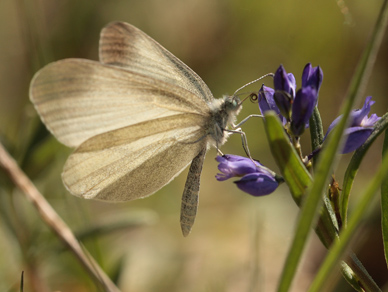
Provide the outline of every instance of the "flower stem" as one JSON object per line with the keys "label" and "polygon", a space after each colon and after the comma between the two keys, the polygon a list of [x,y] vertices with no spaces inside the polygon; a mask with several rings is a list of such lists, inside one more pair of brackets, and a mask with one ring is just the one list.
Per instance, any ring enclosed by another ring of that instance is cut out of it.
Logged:
{"label": "flower stem", "polygon": [[20,168],[14,160],[0,143],[0,167],[3,168],[15,185],[23,192],[26,197],[37,210],[42,219],[63,242],[76,257],[84,267],[86,271],[90,274],[94,281],[103,287],[104,291],[114,292],[118,292],[120,291],[100,267],[81,245],[76,238],[71,230],[46,200],[43,195],[39,192],[35,186]]}

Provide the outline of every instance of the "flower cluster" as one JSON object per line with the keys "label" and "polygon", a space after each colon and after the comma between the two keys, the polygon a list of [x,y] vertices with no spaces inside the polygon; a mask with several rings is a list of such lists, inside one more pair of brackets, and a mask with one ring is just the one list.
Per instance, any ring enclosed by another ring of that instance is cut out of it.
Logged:
{"label": "flower cluster", "polygon": [[296,83],[294,75],[291,73],[287,73],[282,65],[279,67],[274,75],[274,89],[263,85],[259,91],[259,106],[262,114],[268,110],[274,110],[282,121],[284,125],[289,122],[291,131],[295,136],[300,136],[308,125],[309,120],[317,103],[319,90],[323,79],[323,73],[320,67],[313,67],[309,62],[303,70],[302,79],[302,88],[296,92]]}
{"label": "flower cluster", "polygon": [[[319,66],[314,67],[309,62],[305,67],[302,74],[302,87],[296,92],[296,82],[293,73],[287,73],[282,65],[279,67],[274,75],[274,89],[263,85],[260,89],[258,95],[258,102],[260,110],[262,114],[269,110],[275,111],[290,136],[299,137],[309,125],[309,121],[318,102],[318,96],[323,78],[323,72]],[[216,158],[219,163],[218,169],[222,172],[216,175],[216,180],[223,181],[233,177],[241,178],[235,182],[239,188],[245,192],[254,196],[260,196],[267,195],[274,192],[283,179],[268,169],[258,162],[251,159],[234,155],[223,155]],[[370,97],[367,97],[362,108],[351,112],[350,117],[351,121],[349,126],[345,131],[345,142],[341,153],[348,153],[354,151],[362,145],[373,132],[375,124],[380,118],[375,113],[368,117],[371,107],[374,103]],[[342,117],[342,115],[333,121],[329,127],[323,141],[324,142],[334,127],[338,124]],[[317,148],[313,153],[308,156],[309,159],[318,152],[322,148]]]}

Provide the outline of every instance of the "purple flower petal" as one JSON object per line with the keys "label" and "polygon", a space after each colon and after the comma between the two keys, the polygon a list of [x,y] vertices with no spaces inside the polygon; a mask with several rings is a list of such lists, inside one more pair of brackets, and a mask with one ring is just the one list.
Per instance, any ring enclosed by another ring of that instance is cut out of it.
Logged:
{"label": "purple flower petal", "polygon": [[239,189],[253,196],[262,196],[267,195],[275,191],[278,186],[278,182],[274,178],[274,177],[263,174],[257,173],[252,173],[246,175],[238,181],[235,182]]}
{"label": "purple flower petal", "polygon": [[302,75],[302,87],[306,87],[311,74],[312,67],[311,63],[308,63],[304,68]]}
{"label": "purple flower petal", "polygon": [[275,91],[272,88],[262,85],[258,93],[258,102],[260,110],[262,114],[269,110],[273,110],[277,113],[281,113],[277,107],[273,97]]}
{"label": "purple flower petal", "polygon": [[258,102],[260,110],[263,115],[266,111],[271,110],[275,111],[278,116],[283,123],[284,124],[286,123],[286,119],[281,115],[279,108],[278,108],[274,99],[274,89],[262,85],[258,93]]}
{"label": "purple flower petal", "polygon": [[274,87],[275,91],[282,91],[288,94],[293,98],[294,98],[296,85],[295,78],[293,74],[287,74],[282,64],[277,70],[275,73],[274,78]]}
{"label": "purple flower petal", "polygon": [[[368,115],[370,111],[371,105],[373,105],[375,102],[371,100],[372,96],[368,96],[365,101],[362,109],[353,110],[350,114],[351,118],[351,122],[350,127],[360,127],[358,126],[367,127],[373,127],[376,122],[381,119],[381,118],[376,115],[377,114],[372,114],[370,118],[369,119],[367,115]],[[342,114],[334,120],[329,127],[326,133],[325,138],[331,131],[339,122],[342,118]]]}
{"label": "purple flower petal", "polygon": [[365,116],[361,123],[361,126],[366,127],[373,127],[375,123],[381,119],[381,117],[379,117],[375,114],[373,114],[368,118],[369,117]]}
{"label": "purple flower petal", "polygon": [[217,180],[222,181],[228,179],[232,177],[240,177],[248,173],[258,172],[257,171],[258,166],[260,166],[260,163],[256,162],[257,164],[253,163],[253,161],[248,158],[243,157],[235,155],[226,155],[222,156],[217,156],[216,159],[219,163],[218,168],[222,173],[217,174],[216,177]]}
{"label": "purple flower petal", "polygon": [[222,156],[218,156],[216,159],[219,163],[218,169],[222,172],[216,175],[216,180],[223,181],[232,177],[242,177],[241,179],[235,182],[240,189],[254,196],[259,196],[266,195],[274,191],[277,187],[279,183],[275,178],[275,174],[263,166],[258,162],[253,162],[251,159],[234,155],[226,155]]}
{"label": "purple flower petal", "polygon": [[303,71],[302,78],[302,88],[310,86],[316,89],[318,95],[318,93],[323,80],[323,73],[322,69],[318,66],[316,67],[312,67],[311,63],[308,63],[305,67]]}
{"label": "purple flower petal", "polygon": [[296,87],[296,80],[293,74],[292,73],[288,73],[287,75],[288,77],[290,89],[290,92],[289,92],[292,97],[295,97]]}
{"label": "purple flower petal", "polygon": [[286,120],[290,120],[291,112],[292,107],[293,99],[289,94],[283,91],[275,91],[274,95],[274,99],[277,106],[282,116],[284,116]]}
{"label": "purple flower petal", "polygon": [[305,128],[309,121],[317,102],[317,98],[318,98],[316,89],[310,86],[308,86],[299,90],[296,95],[292,108],[291,129],[295,136],[299,136],[303,133]]}
{"label": "purple flower petal", "polygon": [[343,154],[349,153],[354,151],[364,144],[365,142],[372,133],[373,132],[373,128],[356,127],[350,127],[352,128],[348,128],[345,132],[346,140],[343,150],[340,152]]}
{"label": "purple flower petal", "polygon": [[231,178],[235,176],[231,173],[229,174],[220,173],[216,174],[215,178],[219,181],[224,181],[230,178]]}
{"label": "purple flower petal", "polygon": [[275,73],[273,80],[274,80],[274,87],[275,91],[274,95],[274,99],[279,110],[282,115],[286,120],[290,120],[291,110],[292,104],[295,96],[296,86],[295,76],[291,73],[287,73],[281,64]]}
{"label": "purple flower petal", "polygon": [[364,118],[369,114],[371,107],[371,106],[376,102],[371,100],[372,96],[368,96],[365,101],[363,106],[362,109],[357,109],[359,110],[352,111],[351,115],[352,117],[351,127],[358,126],[360,126]]}
{"label": "purple flower petal", "polygon": [[[341,152],[342,154],[349,153],[355,150],[364,144],[373,131],[376,122],[382,118],[375,115],[377,114],[372,114],[368,119],[368,115],[371,107],[375,102],[371,100],[371,96],[366,98],[362,109],[355,110],[350,113],[351,119],[352,119],[350,127],[346,129],[344,134],[346,139],[344,147]],[[329,134],[342,118],[342,114],[334,120],[329,127],[327,132],[324,138],[324,141]]]}

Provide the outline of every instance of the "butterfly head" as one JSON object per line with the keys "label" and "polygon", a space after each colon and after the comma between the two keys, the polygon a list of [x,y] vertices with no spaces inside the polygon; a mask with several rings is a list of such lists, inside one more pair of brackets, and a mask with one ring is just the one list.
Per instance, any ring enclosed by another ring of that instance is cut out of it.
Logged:
{"label": "butterfly head", "polygon": [[208,130],[208,135],[210,136],[211,144],[217,147],[225,143],[230,133],[230,132],[225,131],[228,125],[232,125],[235,121],[237,116],[242,109],[242,105],[240,99],[236,96],[224,96],[222,99],[214,99],[210,107],[211,110],[210,115],[211,116],[209,125]]}

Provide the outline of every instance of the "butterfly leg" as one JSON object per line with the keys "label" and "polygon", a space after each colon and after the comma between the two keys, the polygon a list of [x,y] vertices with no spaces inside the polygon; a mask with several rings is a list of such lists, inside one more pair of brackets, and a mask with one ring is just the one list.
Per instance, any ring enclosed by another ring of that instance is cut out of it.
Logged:
{"label": "butterfly leg", "polygon": [[245,118],[240,122],[237,125],[233,125],[234,130],[235,129],[239,128],[239,127],[250,119],[250,118],[255,117],[264,118],[263,115],[253,114],[251,115],[250,115]]}
{"label": "butterfly leg", "polygon": [[233,129],[231,130],[225,130],[232,133],[236,133],[241,135],[242,142],[243,148],[248,157],[253,160],[250,153],[246,136],[245,132],[242,131],[239,127],[249,120],[249,119],[253,117],[258,118],[256,117],[263,118],[263,116],[261,115],[256,114],[252,114],[243,119],[242,121],[235,125],[234,124],[232,125]]}
{"label": "butterfly leg", "polygon": [[241,135],[242,143],[243,148],[247,156],[251,159],[252,159],[249,149],[247,140],[245,132],[242,131],[241,128],[238,128],[233,130],[227,129],[224,130],[231,133],[239,134]]}
{"label": "butterfly leg", "polygon": [[218,145],[217,147],[217,151],[220,156],[223,156],[224,155],[222,151],[218,148]]}

